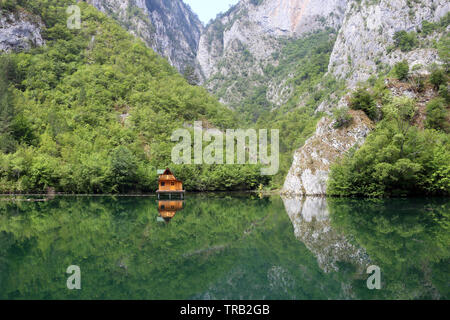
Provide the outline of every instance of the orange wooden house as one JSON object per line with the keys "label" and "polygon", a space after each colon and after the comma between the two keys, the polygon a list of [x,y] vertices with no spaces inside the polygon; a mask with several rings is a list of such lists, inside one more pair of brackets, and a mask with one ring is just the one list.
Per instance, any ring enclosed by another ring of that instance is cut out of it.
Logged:
{"label": "orange wooden house", "polygon": [[180,195],[182,199],[185,192],[183,189],[183,183],[175,177],[169,168],[167,168],[167,169],[163,171],[163,170],[158,171],[159,177],[158,181],[159,187],[158,191],[157,192],[158,196],[158,200],[160,198],[160,194],[165,194],[169,195],[169,198],[171,198],[173,194]]}

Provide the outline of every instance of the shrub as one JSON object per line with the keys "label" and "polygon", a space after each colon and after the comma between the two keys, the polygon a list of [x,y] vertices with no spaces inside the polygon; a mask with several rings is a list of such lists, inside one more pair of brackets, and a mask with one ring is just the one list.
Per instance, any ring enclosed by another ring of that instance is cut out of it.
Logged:
{"label": "shrub", "polygon": [[424,35],[428,35],[434,32],[438,27],[438,25],[437,24],[426,21],[423,21],[422,26],[422,31]]}
{"label": "shrub", "polygon": [[430,83],[434,85],[435,89],[439,89],[440,86],[445,84],[446,82],[446,77],[444,72],[441,68],[437,67],[433,67],[430,77]]}
{"label": "shrub", "polygon": [[439,95],[443,98],[444,98],[447,104],[450,104],[450,94],[448,88],[449,87],[445,84],[444,84],[439,87]]}
{"label": "shrub", "polygon": [[441,98],[437,98],[430,101],[427,106],[426,111],[426,128],[441,130],[449,132],[449,124],[446,118],[447,114],[446,105],[445,99]]}
{"label": "shrub", "polygon": [[378,114],[378,112],[375,99],[367,89],[362,86],[355,91],[353,95],[350,99],[350,108],[354,110],[363,110],[366,114],[371,120],[375,120]]}
{"label": "shrub", "polygon": [[409,33],[403,30],[403,31],[396,32],[394,35],[394,40],[396,47],[401,49],[401,51],[405,52],[410,51],[416,47],[418,43],[418,40],[415,32],[411,32]]}
{"label": "shrub", "polygon": [[333,127],[336,129],[349,126],[353,120],[352,116],[349,112],[348,108],[335,108],[333,112],[333,118],[335,121],[335,123]]}
{"label": "shrub", "polygon": [[409,65],[407,61],[405,60],[401,62],[399,62],[394,66],[393,71],[396,77],[400,80],[405,80],[408,78],[409,72]]}

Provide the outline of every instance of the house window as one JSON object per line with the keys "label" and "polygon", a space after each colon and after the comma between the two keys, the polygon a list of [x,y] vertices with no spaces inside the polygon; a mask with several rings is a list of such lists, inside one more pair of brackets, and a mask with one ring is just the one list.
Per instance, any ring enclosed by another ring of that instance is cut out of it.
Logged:
{"label": "house window", "polygon": [[161,182],[161,186],[165,186],[165,182]]}
{"label": "house window", "polygon": [[161,205],[161,209],[165,209],[165,205]]}
{"label": "house window", "polygon": [[173,186],[176,184],[173,182],[170,184]]}

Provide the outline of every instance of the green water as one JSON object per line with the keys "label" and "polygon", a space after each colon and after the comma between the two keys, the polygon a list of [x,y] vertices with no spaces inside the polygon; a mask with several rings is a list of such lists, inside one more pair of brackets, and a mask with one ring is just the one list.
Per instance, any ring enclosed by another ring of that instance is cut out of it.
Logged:
{"label": "green water", "polygon": [[[450,199],[354,200],[309,198],[305,199],[282,199],[276,196],[261,198],[255,195],[220,195],[188,195],[181,209],[170,220],[167,216],[180,204],[165,202],[161,218],[156,197],[58,197],[45,202],[9,201],[0,197],[0,299],[449,299],[450,215]],[[81,270],[81,290],[68,290],[66,268],[71,265],[78,265]],[[370,264],[381,268],[381,290],[367,289],[367,268]]]}

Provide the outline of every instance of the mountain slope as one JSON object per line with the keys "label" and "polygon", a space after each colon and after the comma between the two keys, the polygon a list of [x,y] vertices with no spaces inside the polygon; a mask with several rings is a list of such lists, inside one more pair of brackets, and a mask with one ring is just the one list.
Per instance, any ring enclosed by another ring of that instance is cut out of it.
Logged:
{"label": "mountain slope", "polygon": [[[295,153],[292,165],[284,184],[283,194],[323,195],[328,193],[328,176],[333,165],[345,158],[342,167],[336,165],[333,175],[333,193],[337,195],[384,195],[413,194],[417,192],[437,194],[450,192],[450,187],[445,181],[449,178],[450,170],[444,163],[450,161],[445,128],[450,119],[450,110],[448,98],[448,68],[437,67],[450,63],[443,58],[449,54],[448,37],[450,4],[446,1],[349,1],[345,19],[332,52],[328,69],[330,74],[345,81],[347,90],[351,91],[359,83],[367,81],[365,85],[336,104],[325,102],[318,108],[329,113],[336,107],[342,109],[340,118],[328,116],[320,122],[314,135]],[[351,113],[346,116],[347,125],[338,124],[348,107],[365,111],[375,124],[366,125],[370,120],[361,121],[360,117]],[[370,136],[369,145],[363,144],[371,128],[377,128]],[[425,157],[424,152],[432,157],[426,160],[416,157]],[[430,144],[421,144],[426,136]],[[434,128],[445,132],[433,134]],[[363,145],[361,152],[353,151]],[[361,133],[356,140],[354,132]],[[348,174],[344,178],[343,169]],[[431,161],[435,167],[430,169]],[[400,127],[394,124],[403,123]],[[383,137],[387,140],[376,140]],[[437,150],[444,152],[439,155]]]}
{"label": "mountain slope", "polygon": [[206,81],[204,85],[219,97],[223,103],[235,108],[255,90],[262,87],[268,87],[264,99],[276,108],[287,102],[292,93],[292,87],[285,82],[296,75],[290,74],[285,75],[283,80],[274,79],[265,71],[268,66],[277,66],[282,63],[281,58],[282,51],[288,43],[312,32],[338,29],[344,18],[346,0],[267,0],[261,1],[243,0],[209,24],[201,37],[197,57]]}
{"label": "mountain slope", "polygon": [[49,188],[70,193],[148,192],[156,190],[156,169],[170,165],[188,190],[252,189],[266,180],[259,176],[259,169],[254,166],[172,166],[171,151],[175,143],[170,140],[173,130],[187,126],[197,119],[220,129],[239,127],[236,115],[222,105],[203,88],[189,85],[169,63],[124,30],[115,22],[90,5],[80,2],[83,23],[80,30],[71,30],[66,27],[66,7],[74,1],[39,0],[1,9],[8,12],[22,11],[39,16],[45,26],[42,31],[47,45],[29,51],[0,56],[0,192],[44,192]]}
{"label": "mountain slope", "polygon": [[195,59],[200,37],[203,30],[203,26],[200,20],[184,2],[180,0],[171,0],[167,1],[159,0],[87,0],[97,8],[115,19],[132,34],[142,39],[148,46],[152,48],[158,53],[169,60],[170,63],[183,73],[188,66],[195,67],[196,63]]}
{"label": "mountain slope", "polygon": [[[417,66],[415,71],[427,72],[426,68],[435,62],[439,63],[439,57],[432,43],[441,37],[444,30],[427,29],[427,25],[438,22],[447,15],[450,10],[450,4],[447,0],[424,1],[391,0],[369,1],[354,1],[349,1],[344,22],[337,38],[335,46],[330,59],[329,69],[332,74],[339,78],[345,78],[350,86],[355,86],[358,81],[365,81],[372,75],[389,69],[396,63],[406,59],[412,67]],[[396,45],[396,35],[400,32],[412,33],[411,45],[401,48]],[[445,32],[449,32],[448,27]]]}

